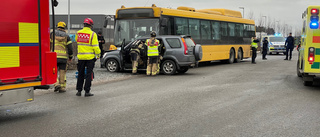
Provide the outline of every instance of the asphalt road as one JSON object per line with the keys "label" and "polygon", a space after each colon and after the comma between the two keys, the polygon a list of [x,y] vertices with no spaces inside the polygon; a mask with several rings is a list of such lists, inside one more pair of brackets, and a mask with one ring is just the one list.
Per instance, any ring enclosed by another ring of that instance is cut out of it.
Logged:
{"label": "asphalt road", "polygon": [[30,136],[61,136],[76,137],[80,136],[131,137],[210,137],[251,136],[255,137],[260,136],[276,137],[280,136],[295,137],[316,137],[320,136],[320,80],[316,81],[312,87],[303,86],[302,80],[296,76],[296,68],[297,52],[291,61],[284,61],[284,55],[267,55],[268,60],[261,60],[261,54],[257,58],[257,64],[251,64],[250,60],[245,60],[240,63],[228,64],[214,63],[189,70],[186,74],[170,76],[161,75],[154,77],[148,77],[142,74],[118,81],[109,82],[104,84],[96,84],[92,87],[93,97],[75,97],[76,90],[72,90],[62,94],[50,92],[37,95],[33,102],[19,104],[0,107],[0,136],[7,137]]}

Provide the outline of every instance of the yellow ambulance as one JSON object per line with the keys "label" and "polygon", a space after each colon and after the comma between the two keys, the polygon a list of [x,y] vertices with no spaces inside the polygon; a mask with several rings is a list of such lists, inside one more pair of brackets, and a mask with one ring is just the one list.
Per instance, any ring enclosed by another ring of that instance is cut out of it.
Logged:
{"label": "yellow ambulance", "polygon": [[303,24],[302,34],[301,41],[301,46],[299,49],[299,58],[297,64],[297,74],[298,76],[303,78],[303,82],[305,86],[312,86],[314,78],[320,76],[320,37],[319,18],[319,14],[320,6],[309,6],[306,11],[302,14]]}

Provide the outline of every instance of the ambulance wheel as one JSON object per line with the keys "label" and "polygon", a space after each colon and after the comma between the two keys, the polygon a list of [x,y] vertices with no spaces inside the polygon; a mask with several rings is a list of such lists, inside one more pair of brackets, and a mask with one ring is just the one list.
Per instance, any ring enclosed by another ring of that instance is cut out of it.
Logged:
{"label": "ambulance wheel", "polygon": [[104,63],[106,64],[105,67],[109,72],[115,72],[119,71],[119,63],[114,59],[110,59],[106,61],[108,62]]}
{"label": "ambulance wheel", "polygon": [[175,74],[177,69],[176,66],[175,62],[171,60],[166,60],[162,63],[161,67],[163,74],[167,75],[171,75]]}
{"label": "ambulance wheel", "polygon": [[299,65],[299,61],[297,61],[297,75],[298,77],[302,77],[302,74],[300,72]]}

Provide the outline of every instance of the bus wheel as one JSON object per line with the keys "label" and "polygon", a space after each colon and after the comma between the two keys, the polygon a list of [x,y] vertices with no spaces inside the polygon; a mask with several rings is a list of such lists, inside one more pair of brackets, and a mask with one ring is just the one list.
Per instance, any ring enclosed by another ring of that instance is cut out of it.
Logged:
{"label": "bus wheel", "polygon": [[235,54],[235,53],[234,49],[230,49],[229,59],[225,61],[227,62],[225,63],[232,64],[234,62]]}
{"label": "bus wheel", "polygon": [[237,58],[238,59],[235,59],[236,64],[237,63],[241,62],[241,61],[243,58],[243,54],[241,49],[239,47],[238,51],[237,55],[238,53]]}
{"label": "bus wheel", "polygon": [[299,65],[299,61],[297,61],[297,75],[298,77],[302,77],[302,74],[300,72]]}
{"label": "bus wheel", "polygon": [[304,86],[312,86],[313,85],[313,81],[303,81]]}

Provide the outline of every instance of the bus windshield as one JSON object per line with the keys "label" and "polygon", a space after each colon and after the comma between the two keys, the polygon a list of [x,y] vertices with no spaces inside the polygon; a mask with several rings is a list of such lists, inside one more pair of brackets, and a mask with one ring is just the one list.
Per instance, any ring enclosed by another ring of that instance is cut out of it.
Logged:
{"label": "bus windshield", "polygon": [[285,42],[285,38],[283,37],[270,37],[270,42]]}
{"label": "bus windshield", "polygon": [[150,32],[153,31],[157,32],[158,35],[159,25],[159,19],[124,19],[122,20],[118,20],[116,21],[115,32],[115,45],[119,45],[122,43],[123,39],[125,39],[125,43],[129,43],[129,42],[141,37],[146,36],[150,36]]}

